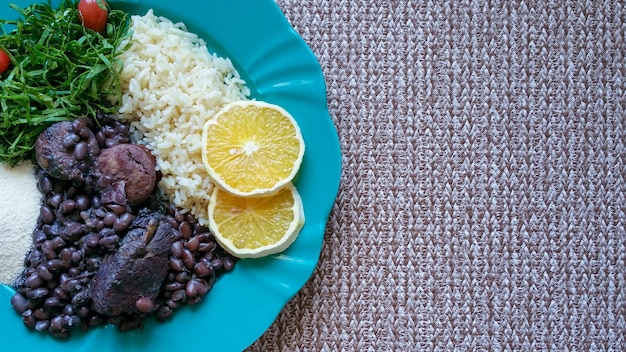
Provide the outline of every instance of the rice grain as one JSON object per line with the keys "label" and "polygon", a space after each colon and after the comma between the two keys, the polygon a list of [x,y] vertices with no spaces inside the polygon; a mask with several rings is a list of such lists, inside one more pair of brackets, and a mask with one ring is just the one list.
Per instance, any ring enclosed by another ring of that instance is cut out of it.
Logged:
{"label": "rice grain", "polygon": [[151,10],[144,16],[132,16],[131,47],[120,56],[124,68],[120,74],[124,92],[119,112],[120,119],[130,122],[131,132],[135,142],[146,145],[157,159],[157,168],[163,175],[159,187],[174,205],[190,212],[203,226],[208,224],[207,212],[210,195],[214,186],[209,177],[202,162],[201,139],[203,125],[222,107],[229,102],[248,99],[249,90],[229,59],[209,53],[205,42],[195,34],[188,32],[183,23],[174,23],[163,17],[156,17]]}

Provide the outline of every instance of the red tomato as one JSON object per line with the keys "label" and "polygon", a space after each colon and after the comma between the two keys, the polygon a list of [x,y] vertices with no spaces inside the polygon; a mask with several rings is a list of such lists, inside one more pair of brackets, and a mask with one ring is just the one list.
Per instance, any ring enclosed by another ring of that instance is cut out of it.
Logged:
{"label": "red tomato", "polygon": [[93,30],[97,32],[101,32],[105,29],[107,21],[108,15],[108,11],[105,0],[80,0],[78,4],[78,10],[80,14],[82,22],[85,27]]}
{"label": "red tomato", "polygon": [[4,50],[0,49],[0,74],[4,73],[8,68],[10,64],[10,59],[8,55]]}

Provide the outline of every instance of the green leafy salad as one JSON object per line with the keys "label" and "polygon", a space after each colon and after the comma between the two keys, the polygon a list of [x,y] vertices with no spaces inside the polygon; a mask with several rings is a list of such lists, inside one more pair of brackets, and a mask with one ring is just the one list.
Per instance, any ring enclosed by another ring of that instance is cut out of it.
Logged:
{"label": "green leafy salad", "polygon": [[63,0],[58,8],[53,9],[49,3],[37,3],[24,8],[14,5],[9,5],[21,15],[18,20],[1,20],[0,49],[10,61],[5,72],[0,73],[0,161],[13,165],[20,161],[33,158],[35,140],[42,131],[55,122],[95,115],[96,111],[108,113],[116,112],[117,108],[108,102],[107,96],[121,96],[122,92],[118,74],[121,69],[115,58],[125,50],[123,43],[129,36],[129,18],[127,13],[117,10],[110,10],[107,25],[101,33],[83,26],[76,0]]}

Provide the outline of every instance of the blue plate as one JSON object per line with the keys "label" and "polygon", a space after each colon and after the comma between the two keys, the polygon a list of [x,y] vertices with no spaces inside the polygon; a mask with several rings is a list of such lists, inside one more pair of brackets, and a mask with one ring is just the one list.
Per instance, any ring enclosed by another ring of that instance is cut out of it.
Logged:
{"label": "blue plate", "polygon": [[[210,51],[229,57],[251,90],[253,98],[281,105],[291,113],[300,125],[307,148],[296,184],[304,203],[306,223],[295,243],[282,254],[260,259],[240,260],[232,272],[221,277],[202,302],[196,306],[178,309],[170,321],[161,324],[149,318],[143,330],[120,333],[112,326],[106,326],[83,333],[75,333],[66,341],[57,340],[47,334],[35,332],[24,327],[19,316],[11,309],[10,298],[14,291],[9,287],[0,285],[0,336],[4,350],[81,351],[164,351],[193,349],[219,351],[241,351],[257,340],[272,323],[285,305],[301,288],[314,271],[321,251],[326,224],[338,190],[341,171],[341,155],[337,133],[327,110],[325,83],[318,61],[304,42],[293,29],[273,0],[223,0],[201,1],[139,0],[108,0],[111,7],[142,15],[152,7],[156,15],[165,16],[176,22],[181,21],[206,41]],[[0,18],[17,18],[17,14],[3,0],[0,9]],[[34,0],[11,0],[24,8]]]}

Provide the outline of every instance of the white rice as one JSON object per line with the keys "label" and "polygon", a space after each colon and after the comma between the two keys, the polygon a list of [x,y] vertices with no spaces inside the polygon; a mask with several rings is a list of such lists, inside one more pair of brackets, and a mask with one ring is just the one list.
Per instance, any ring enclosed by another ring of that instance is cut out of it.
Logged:
{"label": "white rice", "polygon": [[229,60],[209,53],[204,41],[195,34],[188,32],[183,23],[174,23],[165,18],[155,16],[151,10],[144,16],[132,16],[132,43],[130,49],[120,56],[124,66],[121,75],[124,92],[119,118],[130,122],[134,141],[146,145],[157,159],[157,169],[161,171],[163,176],[159,186],[173,204],[186,210],[196,217],[201,224],[208,225],[207,208],[213,185],[203,165],[201,153],[201,138],[203,126],[221,107],[230,102],[246,99],[250,92]]}

